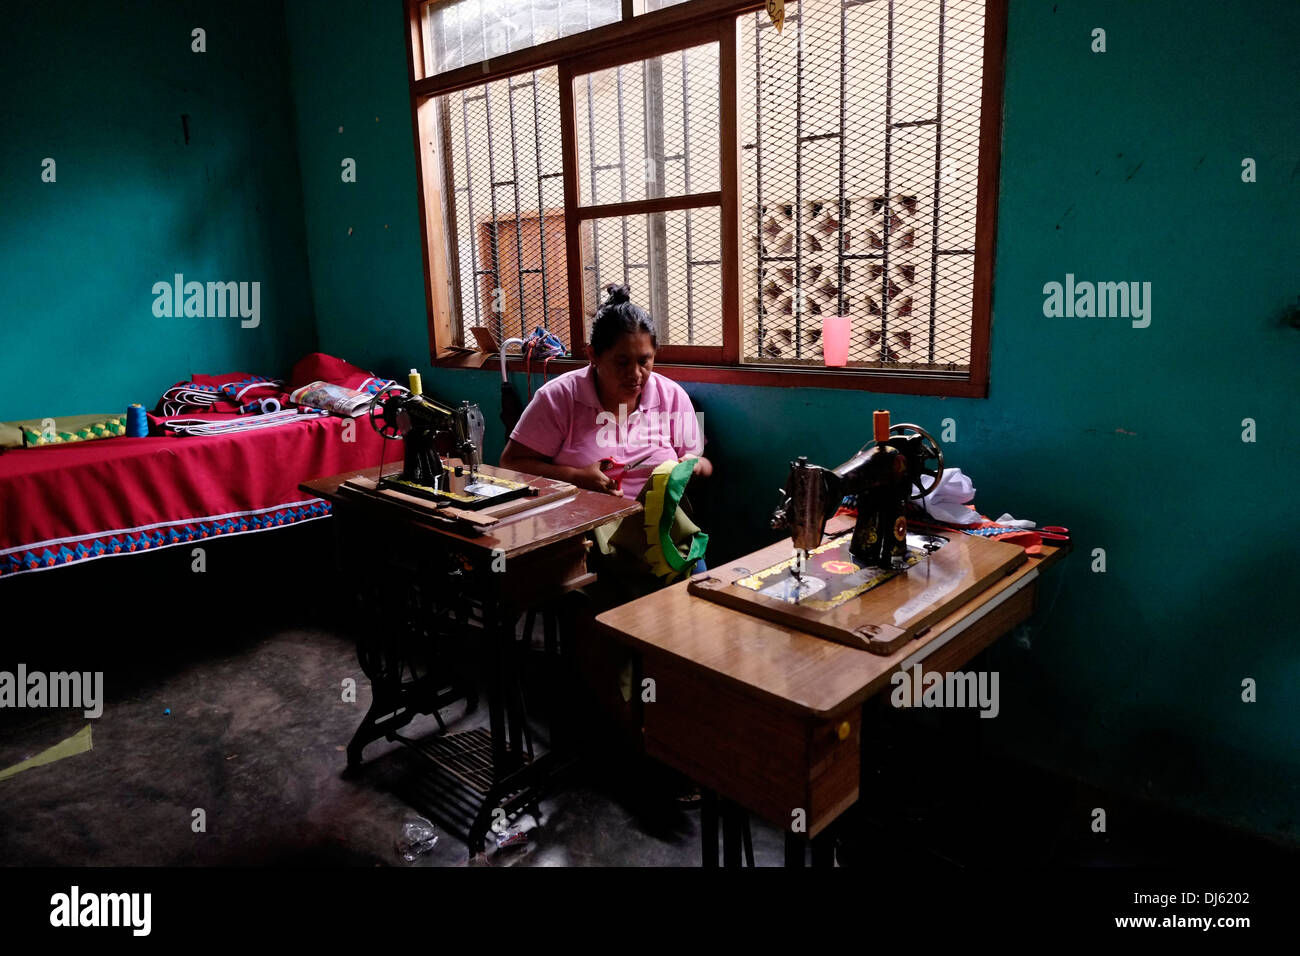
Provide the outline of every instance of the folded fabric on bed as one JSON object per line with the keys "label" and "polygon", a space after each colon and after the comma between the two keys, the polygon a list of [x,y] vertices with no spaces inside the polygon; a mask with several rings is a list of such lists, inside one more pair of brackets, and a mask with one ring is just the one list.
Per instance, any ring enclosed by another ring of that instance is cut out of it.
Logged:
{"label": "folded fabric on bed", "polygon": [[321,417],[329,414],[317,409],[291,407],[283,410],[251,415],[205,413],[167,417],[148,414],[149,434],[172,437],[177,436],[207,436],[239,433],[269,427],[281,427],[296,428],[316,417]]}
{"label": "folded fabric on bed", "polygon": [[246,406],[260,399],[275,399],[282,405],[287,403],[287,393],[283,390],[283,381],[241,372],[233,372],[220,375],[195,375],[191,381],[176,383],[163,394],[154,410],[155,414],[170,416],[197,411],[225,413],[238,413]]}
{"label": "folded fabric on bed", "polygon": [[334,356],[318,352],[306,355],[294,365],[287,390],[284,381],[243,372],[232,372],[215,375],[194,375],[190,381],[178,382],[165,391],[154,408],[154,415],[166,418],[192,413],[245,413],[262,410],[252,407],[264,400],[274,400],[279,409],[290,405],[290,392],[312,382],[321,381],[373,394],[397,382],[378,377],[373,373]]}
{"label": "folded fabric on bed", "polygon": [[[0,577],[112,555],[171,546],[210,537],[256,531],[326,516],[329,505],[298,490],[301,481],[377,465],[382,440],[371,428],[328,416],[313,416],[299,425],[209,437],[129,438],[24,449],[0,455]],[[386,449],[389,460],[401,459],[400,444]]]}

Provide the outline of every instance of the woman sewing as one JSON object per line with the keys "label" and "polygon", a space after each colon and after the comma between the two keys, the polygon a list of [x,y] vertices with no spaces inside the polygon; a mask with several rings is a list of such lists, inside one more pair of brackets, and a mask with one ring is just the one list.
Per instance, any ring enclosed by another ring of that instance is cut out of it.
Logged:
{"label": "woman sewing", "polygon": [[654,324],[646,311],[630,302],[627,286],[610,285],[592,324],[588,366],[562,374],[540,387],[511,434],[499,464],[505,468],[568,482],[585,489],[637,498],[656,465],[695,456],[694,476],[711,475],[712,463],[700,455],[705,441],[689,398],[680,385],[653,371],[657,343]]}
{"label": "woman sewing", "polygon": [[[689,397],[680,385],[652,370],[658,341],[650,314],[630,302],[627,286],[611,285],[592,323],[588,366],[562,374],[540,387],[514,428],[499,463],[503,468],[569,482],[585,489],[642,499],[650,512],[649,492],[642,493],[656,468],[667,462],[683,461],[672,480],[681,481],[712,475],[712,464],[700,454],[705,442]],[[590,556],[600,572],[596,588],[583,589],[596,608],[615,606],[667,582],[663,560],[648,562],[651,575],[639,561],[626,559],[635,546],[619,551],[619,537],[628,545],[640,535],[642,550],[647,544],[643,515],[635,515],[616,531],[610,525],[594,532],[598,547]],[[629,653],[580,629],[578,656],[602,707],[635,739],[638,726],[632,692],[633,664]],[[666,784],[683,804],[698,803],[699,790],[688,781],[674,779]],[[683,544],[680,571],[705,569],[699,549]],[[700,530],[685,518],[686,537]],[[695,545],[705,545],[708,535],[694,535]],[[683,460],[695,459],[690,469]],[[663,481],[664,468],[655,476]]]}

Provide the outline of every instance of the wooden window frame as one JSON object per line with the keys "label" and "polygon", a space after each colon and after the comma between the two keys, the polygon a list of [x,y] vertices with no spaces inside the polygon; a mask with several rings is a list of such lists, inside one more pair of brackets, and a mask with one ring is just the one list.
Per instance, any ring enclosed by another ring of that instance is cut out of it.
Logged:
{"label": "wooden window frame", "polygon": [[[715,346],[664,344],[656,352],[656,365],[739,365],[740,332],[738,324],[727,320],[738,313],[740,302],[740,257],[725,255],[725,249],[739,249],[740,229],[737,201],[739,192],[738,103],[734,94],[739,37],[738,20],[724,18],[672,31],[661,32],[632,44],[621,44],[584,59],[579,67],[572,59],[560,62],[559,71],[561,132],[564,158],[566,211],[572,210],[576,215],[566,215],[567,249],[580,249],[580,224],[590,220],[690,209],[720,209],[721,301],[723,316],[723,345]],[[721,90],[719,109],[719,190],[587,206],[581,205],[574,83],[580,76],[712,43],[719,43],[718,69],[720,82],[729,76],[732,95],[728,97],[725,84]],[[586,334],[583,292],[583,256],[567,256],[569,280],[570,342],[583,343]]]}
{"label": "wooden window frame", "polygon": [[[720,181],[716,205],[721,209],[723,346],[662,346],[655,369],[678,381],[774,386],[855,389],[872,392],[970,398],[988,397],[990,342],[1008,0],[986,0],[981,102],[970,367],[966,376],[934,371],[912,372],[871,369],[811,370],[807,367],[741,363],[740,164],[738,81],[739,17],[765,8],[764,0],[695,0],[633,17],[630,0],[624,1],[622,21],[430,76],[426,75],[421,20],[426,0],[403,0],[409,35],[407,57],[425,279],[426,316],[432,365],[441,368],[500,368],[473,350],[455,347],[451,319],[452,277],[447,254],[447,202],[436,97],[522,73],[554,66],[559,70],[571,342],[576,357],[584,334],[580,222],[593,218],[700,207],[713,193],[583,207],[580,203],[573,76],[715,41],[719,43],[720,97]],[[587,362],[575,358],[550,361],[553,373],[581,367]],[[510,359],[508,368],[523,372],[522,360]]]}

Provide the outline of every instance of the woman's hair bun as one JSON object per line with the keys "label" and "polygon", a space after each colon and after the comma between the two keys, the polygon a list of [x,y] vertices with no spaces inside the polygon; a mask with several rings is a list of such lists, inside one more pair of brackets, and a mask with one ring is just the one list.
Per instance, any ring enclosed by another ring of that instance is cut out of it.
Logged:
{"label": "woman's hair bun", "polygon": [[610,283],[604,287],[608,297],[598,308],[591,327],[591,347],[593,354],[598,355],[612,347],[622,335],[633,333],[647,333],[650,337],[651,343],[657,347],[656,327],[647,312],[630,301],[630,290],[627,284]]}

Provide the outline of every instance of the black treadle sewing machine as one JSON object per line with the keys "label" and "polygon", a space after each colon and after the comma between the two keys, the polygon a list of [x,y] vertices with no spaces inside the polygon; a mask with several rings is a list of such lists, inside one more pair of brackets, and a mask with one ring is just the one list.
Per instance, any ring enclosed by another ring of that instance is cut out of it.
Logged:
{"label": "black treadle sewing machine", "polygon": [[[772,528],[790,530],[795,550],[794,575],[801,575],[808,552],[821,546],[826,522],[837,510],[845,496],[856,495],[857,521],[847,552],[862,565],[885,569],[905,568],[909,561],[907,523],[904,511],[909,500],[921,500],[937,486],[943,472],[943,453],[936,441],[919,426],[908,424],[890,425],[889,411],[876,410],[873,414],[874,441],[863,446],[852,458],[832,470],[811,464],[803,456],[792,462],[785,489],[781,490],[782,503],[772,515]],[[932,480],[927,488],[920,480],[928,475]]]}
{"label": "black treadle sewing machine", "polygon": [[377,489],[389,488],[463,509],[475,509],[529,495],[533,491],[530,485],[479,472],[485,424],[480,407],[466,401],[455,407],[448,407],[427,396],[398,387],[390,387],[374,395],[368,408],[367,416],[373,428],[386,439],[403,438],[405,454],[403,471],[399,477],[388,476],[380,478]]}
{"label": "black treadle sewing machine", "polygon": [[[905,508],[932,493],[944,475],[943,450],[927,432],[913,424],[890,425],[889,412],[877,410],[873,416],[873,440],[837,468],[822,468],[801,457],[791,463],[789,477],[771,521],[773,527],[788,530],[796,552],[790,558],[787,542],[776,542],[750,556],[743,566],[721,566],[692,576],[687,593],[779,625],[879,655],[891,655],[977,593],[989,587],[1027,559],[1022,548],[972,535],[944,535],[909,530]],[[827,525],[847,496],[856,504],[856,523],[850,532],[846,526],[825,539]]]}

